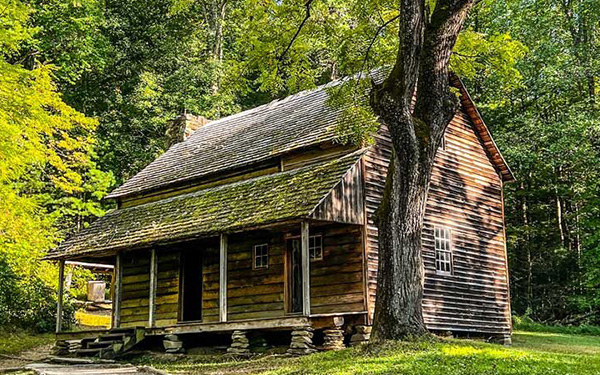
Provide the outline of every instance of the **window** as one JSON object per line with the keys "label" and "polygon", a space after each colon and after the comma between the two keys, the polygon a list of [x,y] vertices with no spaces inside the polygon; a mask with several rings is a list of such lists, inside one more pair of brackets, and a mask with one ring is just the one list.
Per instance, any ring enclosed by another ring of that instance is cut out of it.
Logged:
{"label": "window", "polygon": [[309,249],[310,259],[311,261],[322,260],[323,258],[322,236],[321,235],[318,235],[314,236],[310,236],[309,239]]}
{"label": "window", "polygon": [[254,261],[253,264],[253,269],[263,269],[268,268],[268,244],[254,245],[253,256]]}
{"label": "window", "polygon": [[452,275],[452,253],[451,244],[450,229],[441,227],[434,227],[435,251],[435,257],[436,273],[443,274]]}

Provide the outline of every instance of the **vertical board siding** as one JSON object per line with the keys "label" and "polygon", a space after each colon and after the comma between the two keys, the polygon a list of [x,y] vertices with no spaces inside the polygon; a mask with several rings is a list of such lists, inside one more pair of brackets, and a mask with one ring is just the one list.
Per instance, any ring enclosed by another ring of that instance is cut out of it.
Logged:
{"label": "vertical board siding", "polygon": [[352,167],[341,180],[317,207],[313,213],[312,218],[322,220],[342,223],[363,224],[364,220],[364,202],[362,168],[362,162],[360,161]]}
{"label": "vertical board siding", "polygon": [[[279,317],[284,316],[284,253],[285,243],[283,234],[278,234],[255,232],[241,234],[229,236],[228,253],[228,276],[227,299],[228,303],[227,316],[228,321],[247,319]],[[267,243],[269,247],[269,266],[265,269],[253,269],[252,265],[253,259],[253,246]],[[218,287],[218,273],[216,281]]]}
{"label": "vertical board siding", "polygon": [[363,249],[362,230],[359,226],[334,225],[321,228],[311,228],[310,236],[323,235],[323,260],[310,261],[311,299],[311,314],[319,314],[353,312],[365,311],[363,271],[362,258]]}
{"label": "vertical board siding", "polygon": [[[489,333],[504,333],[510,331],[510,318],[503,216],[502,211],[502,183],[468,117],[464,112],[458,112],[446,130],[446,149],[438,151],[432,176],[425,217],[423,236],[423,254],[425,270],[425,279],[423,304],[425,321],[429,329]],[[371,316],[374,308],[377,278],[378,252],[378,231],[375,222],[375,212],[382,198],[388,166],[391,155],[391,142],[386,128],[382,127],[375,144],[365,155],[365,185],[367,225],[368,282]],[[453,275],[441,275],[436,273],[433,231],[434,225],[450,228],[453,253]]]}

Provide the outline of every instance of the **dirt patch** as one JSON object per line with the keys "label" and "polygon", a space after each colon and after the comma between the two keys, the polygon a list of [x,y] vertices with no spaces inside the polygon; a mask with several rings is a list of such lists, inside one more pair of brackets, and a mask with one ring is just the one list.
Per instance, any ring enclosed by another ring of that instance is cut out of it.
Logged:
{"label": "dirt patch", "polygon": [[[46,344],[26,350],[19,353],[10,355],[0,354],[0,371],[22,367],[29,363],[35,362],[39,362],[49,357],[52,344]],[[15,372],[11,372],[11,374],[15,374]],[[27,372],[24,372],[25,375]]]}

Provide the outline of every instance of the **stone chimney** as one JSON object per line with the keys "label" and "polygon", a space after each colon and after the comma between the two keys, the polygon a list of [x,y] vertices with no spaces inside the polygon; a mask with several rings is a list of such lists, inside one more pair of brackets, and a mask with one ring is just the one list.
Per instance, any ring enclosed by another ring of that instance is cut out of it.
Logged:
{"label": "stone chimney", "polygon": [[202,116],[197,116],[189,114],[182,114],[167,123],[165,146],[168,149],[175,144],[183,141],[193,134],[193,132],[211,121]]}

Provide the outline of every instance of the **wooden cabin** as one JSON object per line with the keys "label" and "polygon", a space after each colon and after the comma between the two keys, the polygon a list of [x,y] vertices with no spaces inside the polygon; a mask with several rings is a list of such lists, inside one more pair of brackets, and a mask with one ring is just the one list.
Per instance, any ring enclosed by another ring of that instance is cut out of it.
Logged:
{"label": "wooden cabin", "polygon": [[[324,330],[328,342],[366,341],[372,321],[377,291],[378,253],[378,230],[374,220],[382,195],[392,146],[386,128],[382,126],[373,145],[365,148],[340,144],[334,127],[341,111],[327,106],[328,89],[340,83],[335,82],[203,125],[187,138],[174,146],[107,197],[117,201],[118,207],[60,245],[46,259],[114,264],[113,321],[114,328],[143,327],[143,335],[177,335],[210,332],[233,333],[234,343],[249,330]],[[462,106],[449,125],[436,158],[428,199],[423,238],[425,277],[423,308],[427,327],[433,331],[477,335],[510,339],[511,326],[502,185],[515,179],[461,81],[453,77],[453,85],[460,89]]]}

